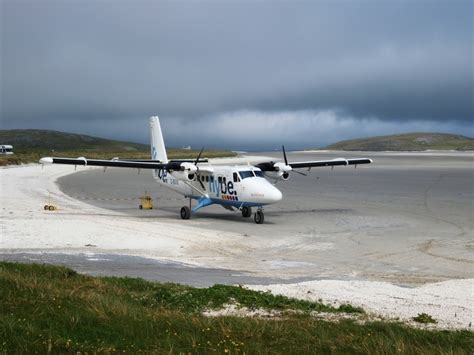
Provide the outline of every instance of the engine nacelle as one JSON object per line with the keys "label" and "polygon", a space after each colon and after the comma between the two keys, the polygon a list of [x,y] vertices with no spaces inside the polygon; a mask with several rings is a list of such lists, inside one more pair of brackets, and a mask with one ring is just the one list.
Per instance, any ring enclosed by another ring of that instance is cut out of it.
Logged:
{"label": "engine nacelle", "polygon": [[195,173],[197,170],[198,169],[196,165],[192,163],[188,162],[184,162],[180,164],[180,169],[181,171],[191,173]]}
{"label": "engine nacelle", "polygon": [[264,174],[268,177],[275,180],[288,180],[290,176],[290,173],[287,171],[265,171]]}
{"label": "engine nacelle", "polygon": [[283,163],[284,162],[278,162],[273,165],[275,171],[280,172],[284,172],[288,173],[288,172],[292,171],[292,167]]}
{"label": "engine nacelle", "polygon": [[173,171],[169,173],[174,177],[179,180],[186,181],[192,181],[194,180],[196,175],[195,172],[185,171]]}

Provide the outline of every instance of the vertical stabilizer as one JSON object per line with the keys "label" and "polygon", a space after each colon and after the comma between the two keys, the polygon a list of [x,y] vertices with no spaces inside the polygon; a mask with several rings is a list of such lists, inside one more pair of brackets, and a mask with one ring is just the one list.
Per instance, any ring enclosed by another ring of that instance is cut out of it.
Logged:
{"label": "vertical stabilizer", "polygon": [[158,116],[150,117],[150,128],[151,150],[151,158],[154,160],[158,160],[164,163],[168,162],[165,146],[161,129],[160,122]]}

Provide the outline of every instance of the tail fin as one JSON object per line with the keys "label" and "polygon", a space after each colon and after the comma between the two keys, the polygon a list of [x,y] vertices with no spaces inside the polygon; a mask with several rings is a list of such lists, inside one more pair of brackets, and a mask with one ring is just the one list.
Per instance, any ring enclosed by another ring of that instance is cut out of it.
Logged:
{"label": "tail fin", "polygon": [[162,133],[160,123],[158,116],[150,117],[150,127],[151,149],[151,158],[154,160],[158,160],[164,163],[168,163],[168,160]]}

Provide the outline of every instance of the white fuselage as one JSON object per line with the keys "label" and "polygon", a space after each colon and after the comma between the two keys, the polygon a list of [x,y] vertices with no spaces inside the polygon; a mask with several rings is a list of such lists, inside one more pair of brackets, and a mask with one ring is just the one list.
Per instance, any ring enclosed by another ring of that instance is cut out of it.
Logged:
{"label": "white fuselage", "polygon": [[[261,206],[277,202],[282,199],[282,194],[279,190],[263,177],[262,171],[258,168],[251,166],[211,166],[202,165],[202,169],[195,173],[190,173],[178,171],[167,172],[166,170],[159,169],[153,170],[153,176],[160,184],[169,188],[181,194],[186,197],[197,199],[204,197],[211,199],[213,203],[240,208],[244,206]],[[197,180],[200,179],[201,183]]]}

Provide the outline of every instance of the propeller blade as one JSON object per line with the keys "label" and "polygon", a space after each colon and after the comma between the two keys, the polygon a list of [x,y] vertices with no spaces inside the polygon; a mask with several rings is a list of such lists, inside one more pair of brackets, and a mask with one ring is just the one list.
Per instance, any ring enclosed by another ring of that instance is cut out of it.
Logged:
{"label": "propeller blade", "polygon": [[306,173],[302,173],[302,172],[296,170],[292,170],[292,172],[294,172],[304,176],[308,176],[307,175]]}
{"label": "propeller blade", "polygon": [[196,167],[199,161],[201,156],[204,149],[204,147],[202,147],[195,162]]}
{"label": "propeller blade", "polygon": [[283,144],[282,147],[283,153],[285,164],[286,165],[288,165],[288,162],[285,149]]}
{"label": "propeller blade", "polygon": [[204,185],[202,181],[201,180],[201,176],[199,175],[197,175],[197,178],[201,186],[204,191],[206,190]]}

